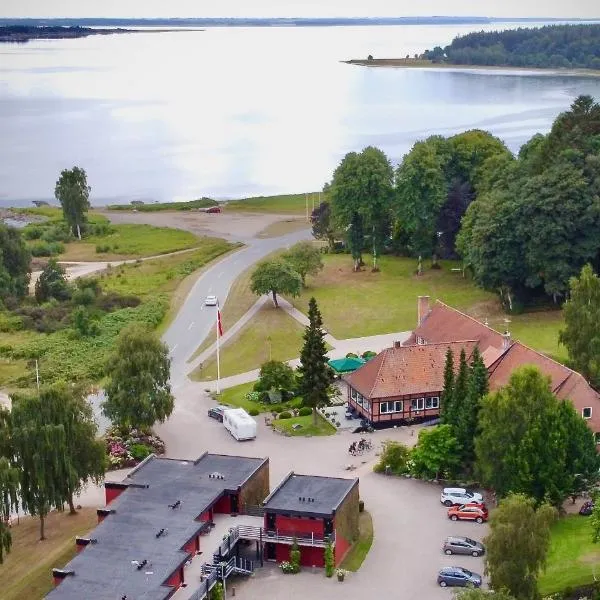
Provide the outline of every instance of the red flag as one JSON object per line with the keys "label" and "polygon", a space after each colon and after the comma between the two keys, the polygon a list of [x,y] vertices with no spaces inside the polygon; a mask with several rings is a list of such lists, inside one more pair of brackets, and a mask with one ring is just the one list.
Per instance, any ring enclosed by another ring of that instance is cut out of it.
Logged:
{"label": "red flag", "polygon": [[219,337],[222,337],[223,335],[223,331],[221,317],[220,309],[218,309],[217,312],[217,321],[218,333]]}

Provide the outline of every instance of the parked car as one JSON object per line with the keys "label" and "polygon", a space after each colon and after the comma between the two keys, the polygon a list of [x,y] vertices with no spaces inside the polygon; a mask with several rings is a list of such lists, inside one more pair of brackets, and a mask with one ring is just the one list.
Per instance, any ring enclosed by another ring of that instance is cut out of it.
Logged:
{"label": "parked car", "polygon": [[219,405],[209,408],[208,411],[208,416],[215,419],[220,422],[223,422],[224,411],[230,407]]}
{"label": "parked car", "polygon": [[472,520],[478,523],[482,523],[488,520],[488,511],[485,504],[477,504],[474,503],[462,505],[457,507],[455,506],[448,509],[448,516],[452,521],[463,520]]}
{"label": "parked car", "polygon": [[208,306],[217,306],[218,302],[218,300],[217,296],[213,295],[208,295],[205,300],[205,305]]}
{"label": "parked car", "polygon": [[468,503],[483,503],[483,496],[478,493],[470,491],[464,488],[444,488],[441,493],[440,502],[448,507],[455,505],[462,505]]}
{"label": "parked car", "polygon": [[458,554],[471,555],[475,557],[482,556],[485,552],[484,545],[468,537],[450,536],[444,541],[442,548],[446,555]]}
{"label": "parked car", "polygon": [[579,511],[579,514],[583,516],[589,516],[591,515],[595,505],[593,500],[589,500],[584,502]]}
{"label": "parked car", "polygon": [[482,576],[461,567],[445,567],[438,573],[437,583],[442,587],[452,586],[457,587],[466,587],[470,585],[476,588],[480,587],[482,583]]}
{"label": "parked car", "polygon": [[212,206],[214,207],[207,208],[205,212],[210,214],[221,213],[221,207],[217,206]]}

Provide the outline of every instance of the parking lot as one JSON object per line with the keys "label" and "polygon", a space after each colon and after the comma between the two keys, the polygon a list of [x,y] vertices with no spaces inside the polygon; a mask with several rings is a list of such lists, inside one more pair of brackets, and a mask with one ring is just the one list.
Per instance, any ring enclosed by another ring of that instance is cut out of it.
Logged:
{"label": "parking lot", "polygon": [[[341,583],[326,579],[321,571],[314,573],[309,570],[294,576],[280,574],[279,570],[267,566],[250,579],[236,584],[238,596],[249,599],[262,598],[289,600],[297,598],[341,598],[345,600],[362,599],[375,593],[384,598],[423,599],[452,598],[452,589],[441,589],[436,582],[437,572],[444,566],[462,566],[483,575],[483,559],[469,556],[446,556],[440,547],[447,535],[464,535],[480,541],[487,533],[489,527],[471,522],[451,522],[446,515],[446,509],[440,502],[441,486],[431,483],[376,474],[371,469],[376,460],[375,451],[383,440],[395,439],[411,445],[417,440],[418,428],[404,427],[356,435],[344,430],[332,436],[308,438],[283,436],[275,433],[258,418],[258,435],[256,441],[236,442],[219,422],[207,417],[207,409],[214,404],[207,395],[198,391],[198,385],[191,385],[178,389],[176,408],[168,422],[158,427],[157,431],[166,442],[169,457],[195,458],[205,451],[252,456],[270,456],[271,489],[291,470],[300,473],[341,477],[360,477],[360,494],[373,518],[374,532],[373,546],[360,570]],[[358,457],[348,455],[349,444],[366,436],[373,441],[375,450]],[[345,470],[350,464],[357,468],[351,471]]]}

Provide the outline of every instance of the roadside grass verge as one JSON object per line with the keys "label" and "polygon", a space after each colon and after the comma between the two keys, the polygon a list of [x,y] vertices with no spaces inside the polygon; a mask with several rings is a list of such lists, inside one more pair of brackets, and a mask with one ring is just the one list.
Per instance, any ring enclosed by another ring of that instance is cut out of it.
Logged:
{"label": "roadside grass verge", "polygon": [[59,260],[66,261],[106,261],[159,255],[200,246],[202,238],[199,238],[190,232],[172,228],[158,227],[142,224],[121,224],[119,225],[111,225],[111,232],[106,235],[92,236],[65,244],[65,252],[59,256]]}
{"label": "roadside grass verge", "polygon": [[[195,271],[232,248],[232,244],[218,238],[202,238],[202,247],[191,252],[111,268],[98,278],[104,292],[116,292],[123,296],[136,296],[142,301],[138,306],[120,309],[102,314],[98,319],[98,335],[83,337],[76,334],[71,328],[61,329],[52,333],[17,332],[3,336],[0,346],[0,358],[25,361],[38,357],[41,380],[46,384],[57,380],[98,382],[103,376],[105,363],[121,330],[133,322],[145,324],[155,330],[166,316],[170,300],[179,283]],[[29,387],[35,383],[35,370],[30,368],[18,377],[12,376],[11,381],[0,380],[0,387],[9,383],[12,388]],[[19,339],[26,333],[26,339]]]}
{"label": "roadside grass verge", "polygon": [[372,545],[373,539],[373,528],[372,517],[368,511],[359,512],[359,537],[343,560],[340,566],[343,569],[354,572],[360,568],[366,557]]}
{"label": "roadside grass verge", "polygon": [[[282,214],[306,214],[306,194],[295,194],[252,197],[229,201],[224,204],[225,210],[230,210],[254,212],[264,212]],[[315,196],[315,207],[317,204],[318,193],[313,192],[308,194],[309,208],[310,212],[312,209],[312,197]],[[322,199],[324,200],[324,194],[321,194]]]}
{"label": "roadside grass verge", "polygon": [[208,198],[201,198],[188,201],[167,202],[146,204],[115,204],[106,206],[105,210],[125,211],[148,212],[171,211],[185,211],[214,206],[218,204],[215,200]]}
{"label": "roadside grass verge", "polygon": [[[384,256],[380,259],[380,272],[372,273],[369,266],[359,273],[352,272],[352,260],[348,254],[324,255],[324,269],[315,277],[308,277],[308,285],[298,298],[287,298],[297,308],[306,314],[310,297],[315,296],[322,314],[325,327],[335,338],[342,339],[411,330],[415,329],[417,316],[417,296],[430,295],[432,305],[437,299],[482,321],[487,319],[490,326],[502,331],[509,329],[513,338],[560,360],[566,360],[566,349],[558,344],[558,332],[563,325],[562,311],[542,311],[509,316],[504,313],[496,296],[479,288],[468,278],[463,278],[460,272],[453,272],[450,268],[458,268],[458,263],[451,261],[441,261],[441,270],[433,270],[426,267],[422,276],[415,275],[416,260],[408,258]],[[365,263],[369,265],[371,257],[365,256]]]}
{"label": "roadside grass verge", "polygon": [[598,566],[600,562],[600,547],[592,542],[592,531],[590,519],[579,515],[570,515],[558,520],[552,527],[550,549],[548,555],[546,570],[540,575],[538,582],[540,592],[545,596],[570,588],[574,588],[593,583],[595,578],[598,574]]}
{"label": "roadside grass verge", "polygon": [[66,512],[51,512],[46,519],[46,540],[39,542],[39,519],[32,517],[21,517],[19,524],[13,524],[11,531],[13,540],[11,552],[5,555],[4,563],[0,568],[2,575],[2,599],[7,600],[37,600],[42,598],[53,589],[52,572],[53,567],[61,568],[76,555],[75,536],[85,534],[97,525],[96,509],[83,507],[76,515],[70,515]]}
{"label": "roadside grass verge", "polygon": [[[281,308],[277,309],[267,302],[256,314],[234,337],[221,347],[220,357],[221,377],[226,377],[259,368],[261,364],[269,360],[287,361],[299,357],[304,328]],[[190,378],[196,381],[210,381],[216,379],[217,375],[216,355],[213,355],[201,366],[192,371]]]}
{"label": "roadside grass verge", "polygon": [[[317,425],[313,425],[313,415],[294,417],[287,419],[276,419],[271,422],[274,429],[286,435],[293,436],[321,436],[332,435],[336,433],[336,428],[325,420],[321,415],[318,415]],[[300,425],[298,429],[294,429],[293,425]]]}
{"label": "roadside grass verge", "polygon": [[306,218],[295,218],[293,219],[288,219],[272,223],[255,236],[260,239],[278,237],[301,230],[310,228],[310,224],[306,222]]}

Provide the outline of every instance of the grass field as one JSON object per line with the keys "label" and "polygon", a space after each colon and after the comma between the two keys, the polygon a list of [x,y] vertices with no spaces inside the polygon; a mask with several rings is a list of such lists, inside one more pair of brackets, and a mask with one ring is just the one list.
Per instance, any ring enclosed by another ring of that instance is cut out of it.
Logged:
{"label": "grass field", "polygon": [[[511,316],[508,324],[496,296],[479,288],[470,280],[449,269],[458,265],[450,261],[443,261],[441,270],[425,269],[422,276],[415,276],[416,263],[413,259],[385,256],[380,259],[381,271],[373,274],[369,268],[354,274],[350,256],[345,254],[324,256],[325,268],[314,278],[308,278],[308,286],[297,299],[288,298],[296,307],[306,314],[310,296],[316,298],[324,320],[324,325],[334,337],[341,339],[374,335],[415,329],[417,315],[416,308],[418,295],[430,295],[432,303],[437,299],[482,321],[487,318],[490,326],[502,331],[509,328],[513,338],[562,360],[566,359],[566,350],[558,344],[558,332],[563,323],[561,311],[537,312]],[[365,262],[369,265],[369,257],[365,257]]]}
{"label": "grass field", "polygon": [[208,198],[202,198],[188,201],[166,202],[161,203],[157,202],[146,204],[119,204],[109,205],[105,208],[108,210],[126,211],[147,212],[172,211],[174,210],[181,211],[186,211],[213,206],[218,204],[215,200]]}
{"label": "grass field", "polygon": [[[65,252],[58,257],[61,261],[107,261],[158,255],[191,248],[201,245],[201,239],[190,232],[172,228],[162,227],[155,227],[143,224],[122,224],[110,226],[114,231],[108,235],[87,237],[80,241],[75,241],[65,244]],[[110,249],[106,252],[97,252],[98,248]]]}
{"label": "grass field", "polygon": [[97,525],[96,509],[84,508],[79,511],[77,515],[72,516],[65,512],[61,513],[53,512],[48,516],[45,527],[47,540],[39,542],[39,519],[30,517],[22,517],[19,524],[13,524],[11,531],[13,540],[11,552],[5,556],[4,564],[0,567],[1,597],[5,600],[37,600],[43,598],[53,588],[52,575],[52,568],[65,566],[75,555],[75,536],[83,535]]}
{"label": "grass field", "polygon": [[[232,210],[258,212],[266,212],[280,214],[306,214],[307,194],[303,193],[301,194],[294,194],[270,196],[261,196],[229,201],[225,205],[226,210]],[[314,192],[308,194],[308,202],[309,212],[312,211],[313,201],[317,207],[318,199],[318,193]],[[326,198],[323,193],[321,195],[322,200]]]}
{"label": "grass field", "polygon": [[260,413],[270,413],[277,409],[287,409],[300,408],[302,404],[301,398],[295,398],[279,404],[264,404],[250,400],[245,396],[253,390],[254,382],[252,382],[224,389],[216,400],[221,404],[233,407],[239,407],[249,412],[254,409]]}
{"label": "grass field", "polygon": [[363,511],[359,516],[359,538],[342,561],[340,567],[346,570],[355,572],[359,569],[367,555],[372,545],[373,539],[373,527],[372,518],[369,512]]}
{"label": "grass field", "polygon": [[[299,356],[304,328],[300,324],[281,309],[277,309],[267,302],[243,329],[233,339],[221,348],[221,378],[258,368],[264,362],[270,360],[289,360]],[[207,381],[216,379],[216,357],[213,356],[200,367],[194,370],[190,376],[194,381]]]}
{"label": "grass field", "polygon": [[547,568],[541,575],[539,579],[539,589],[544,596],[569,588],[573,588],[592,583],[600,574],[600,545],[593,543],[590,519],[575,515],[571,515],[560,519],[552,527],[551,547],[548,555]]}
{"label": "grass field", "polygon": [[[287,419],[276,419],[272,421],[272,425],[275,430],[290,436],[316,436],[333,435],[336,431],[335,427],[329,423],[320,415],[318,415],[317,427],[313,423],[313,415],[294,417]],[[295,425],[300,425],[301,427],[297,429],[292,428]]]}

